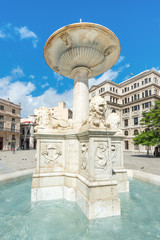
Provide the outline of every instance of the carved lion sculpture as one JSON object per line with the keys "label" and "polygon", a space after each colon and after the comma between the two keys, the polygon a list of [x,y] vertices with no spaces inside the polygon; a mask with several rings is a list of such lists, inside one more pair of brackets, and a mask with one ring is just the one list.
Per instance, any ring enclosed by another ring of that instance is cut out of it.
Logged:
{"label": "carved lion sculpture", "polygon": [[106,128],[107,126],[105,120],[106,105],[106,101],[100,96],[95,96],[95,97],[91,99],[90,105],[89,116],[88,121],[89,127],[94,128]]}
{"label": "carved lion sculpture", "polygon": [[70,127],[69,122],[65,120],[61,120],[55,119],[53,118],[49,109],[45,107],[40,107],[40,108],[35,110],[35,112],[34,112],[37,117],[36,116],[37,124],[39,124],[35,127],[35,131],[38,131],[38,129],[65,129]]}

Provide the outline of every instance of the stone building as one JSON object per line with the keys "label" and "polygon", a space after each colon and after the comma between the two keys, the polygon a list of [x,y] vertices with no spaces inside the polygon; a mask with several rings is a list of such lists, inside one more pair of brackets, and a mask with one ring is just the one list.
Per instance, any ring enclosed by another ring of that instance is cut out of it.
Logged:
{"label": "stone building", "polygon": [[23,150],[30,149],[36,149],[36,140],[34,136],[34,128],[36,125],[35,115],[31,115],[27,118],[25,118],[21,119],[20,128],[21,132],[20,141],[20,145],[21,149],[25,149]]}
{"label": "stone building", "polygon": [[52,116],[53,117],[57,119],[63,119],[65,120],[72,119],[72,111],[68,108],[66,108],[66,103],[64,102],[60,102],[57,104],[59,105],[51,108],[49,108],[51,112]]}
{"label": "stone building", "polygon": [[12,147],[19,147],[20,141],[20,116],[21,108],[20,104],[15,104],[8,99],[9,100],[0,99],[0,150],[11,150]]}
{"label": "stone building", "polygon": [[108,107],[106,112],[106,116],[107,115],[112,112],[116,112],[120,116],[121,122],[121,128],[123,132],[126,137],[124,141],[124,149],[132,151],[146,151],[146,147],[140,145],[138,146],[134,146],[133,141],[134,134],[138,131],[144,130],[140,123],[142,116],[142,112],[149,111],[151,107],[155,104],[155,101],[160,100],[160,73],[154,70],[147,70],[119,84],[113,82],[108,80],[105,81],[96,86],[92,86],[90,90],[90,99],[95,96],[99,95],[103,96],[107,103]]}

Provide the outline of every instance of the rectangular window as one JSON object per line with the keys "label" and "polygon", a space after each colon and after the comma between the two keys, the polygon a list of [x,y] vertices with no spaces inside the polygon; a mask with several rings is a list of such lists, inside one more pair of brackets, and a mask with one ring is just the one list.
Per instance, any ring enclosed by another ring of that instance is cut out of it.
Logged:
{"label": "rectangular window", "polygon": [[15,109],[14,109],[12,109],[12,113],[14,113],[15,115],[16,111]]}
{"label": "rectangular window", "polygon": [[134,119],[134,125],[138,125],[138,117],[137,117],[135,118]]}
{"label": "rectangular window", "polygon": [[12,118],[12,122],[16,123],[15,122],[15,118]]}
{"label": "rectangular window", "polygon": [[134,111],[137,111],[137,106],[138,105],[134,106]]}
{"label": "rectangular window", "polygon": [[118,93],[118,90],[116,88],[116,93]]}
{"label": "rectangular window", "polygon": [[25,133],[25,131],[23,127],[21,130],[21,134],[24,135]]}
{"label": "rectangular window", "polygon": [[4,110],[4,106],[0,105],[0,110]]}
{"label": "rectangular window", "polygon": [[147,103],[149,102],[145,103],[145,108],[148,108],[149,107],[149,103]]}
{"label": "rectangular window", "polygon": [[133,100],[133,95],[132,97],[132,102]]}
{"label": "rectangular window", "polygon": [[99,89],[99,93],[101,93],[105,91],[105,88],[103,87]]}
{"label": "rectangular window", "polygon": [[133,85],[132,84],[131,89],[133,89]]}
{"label": "rectangular window", "polygon": [[136,93],[134,96],[134,100],[138,99],[136,97]]}
{"label": "rectangular window", "polygon": [[16,139],[14,134],[13,136],[12,134],[12,140],[15,140]]}
{"label": "rectangular window", "polygon": [[4,120],[4,116],[0,115],[0,120]]}
{"label": "rectangular window", "polygon": [[148,97],[148,90],[146,90],[145,93],[145,97]]}
{"label": "rectangular window", "polygon": [[144,85],[144,81],[140,82],[143,84],[141,85]]}
{"label": "rectangular window", "polygon": [[145,84],[149,83],[148,82],[148,78],[145,79]]}
{"label": "rectangular window", "polygon": [[115,88],[113,86],[113,92],[115,92]]}
{"label": "rectangular window", "polygon": [[137,84],[137,87],[139,87],[139,81]]}
{"label": "rectangular window", "polygon": [[136,83],[134,83],[134,88],[136,88]]}
{"label": "rectangular window", "polygon": [[11,124],[11,131],[14,132],[15,132],[15,124]]}
{"label": "rectangular window", "polygon": [[112,87],[110,87],[110,91],[112,91]]}
{"label": "rectangular window", "polygon": [[143,110],[144,108],[144,104],[142,104]]}
{"label": "rectangular window", "polygon": [[4,129],[4,122],[0,122],[0,128],[1,130]]}
{"label": "rectangular window", "polygon": [[151,90],[149,90],[149,96],[151,96]]}
{"label": "rectangular window", "polygon": [[128,101],[129,103],[129,99],[128,97]]}
{"label": "rectangular window", "polygon": [[147,79],[150,81],[148,82],[151,82],[151,78]]}
{"label": "rectangular window", "polygon": [[128,150],[129,148],[129,146],[128,141],[125,141],[125,149]]}
{"label": "rectangular window", "polygon": [[137,96],[137,97],[139,101],[140,96],[139,93]]}
{"label": "rectangular window", "polygon": [[144,92],[142,92],[142,98],[144,98]]}
{"label": "rectangular window", "polygon": [[128,126],[128,119],[125,119],[124,122],[124,126]]}
{"label": "rectangular window", "polygon": [[127,103],[127,98],[125,98],[125,103]]}
{"label": "rectangular window", "polygon": [[128,90],[129,92],[129,88],[128,86]]}

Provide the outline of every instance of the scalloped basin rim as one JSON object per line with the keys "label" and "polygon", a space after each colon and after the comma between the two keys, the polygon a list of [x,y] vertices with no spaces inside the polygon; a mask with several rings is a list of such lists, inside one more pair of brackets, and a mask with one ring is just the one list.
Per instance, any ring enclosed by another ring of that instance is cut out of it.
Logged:
{"label": "scalloped basin rim", "polygon": [[[72,78],[71,71],[76,67],[83,66],[89,68],[91,71],[88,78],[94,77],[106,71],[113,66],[119,57],[120,53],[120,44],[118,39],[112,31],[105,27],[98,24],[92,23],[76,23],[69,25],[65,26],[59,29],[50,36],[45,45],[44,50],[44,56],[46,61],[50,68],[59,74],[67,77]],[[88,49],[93,49],[94,54],[93,55],[93,60],[90,55],[89,57],[87,52],[85,53],[84,49]],[[96,59],[96,56],[99,57],[99,60]],[[84,58],[84,63],[82,62]],[[87,55],[88,61],[86,58]],[[75,52],[74,54],[71,52]],[[79,51],[78,53],[77,48]]]}

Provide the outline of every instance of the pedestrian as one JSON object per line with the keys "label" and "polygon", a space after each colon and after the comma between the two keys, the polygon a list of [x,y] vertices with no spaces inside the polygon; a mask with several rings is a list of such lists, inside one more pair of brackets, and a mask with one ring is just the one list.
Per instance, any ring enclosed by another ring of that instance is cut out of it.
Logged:
{"label": "pedestrian", "polygon": [[15,154],[15,147],[12,148],[13,154]]}

